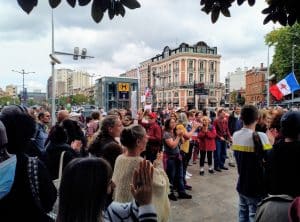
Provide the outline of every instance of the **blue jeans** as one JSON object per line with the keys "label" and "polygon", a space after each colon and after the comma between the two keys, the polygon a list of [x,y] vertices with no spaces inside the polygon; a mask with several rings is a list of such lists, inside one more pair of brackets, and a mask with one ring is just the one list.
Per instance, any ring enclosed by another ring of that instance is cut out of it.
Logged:
{"label": "blue jeans", "polygon": [[257,204],[263,199],[258,197],[257,198],[249,197],[248,197],[239,193],[239,222],[254,222],[255,214],[256,214]]}
{"label": "blue jeans", "polygon": [[214,168],[220,168],[224,167],[224,165],[226,158],[226,152],[227,146],[226,142],[219,139],[216,139],[216,150],[214,152]]}
{"label": "blue jeans", "polygon": [[167,173],[171,187],[171,192],[174,192],[174,188],[176,187],[178,192],[185,192],[184,185],[183,168],[183,164],[181,159],[177,158],[169,157],[167,161],[166,173]]}

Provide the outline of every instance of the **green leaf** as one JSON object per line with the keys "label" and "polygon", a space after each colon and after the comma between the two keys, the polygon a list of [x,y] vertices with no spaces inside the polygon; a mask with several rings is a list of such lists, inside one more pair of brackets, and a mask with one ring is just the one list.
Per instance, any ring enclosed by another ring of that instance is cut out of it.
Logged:
{"label": "green leaf", "polygon": [[18,0],[18,2],[19,6],[23,9],[22,10],[29,14],[32,10],[37,4],[37,0]]}
{"label": "green leaf", "polygon": [[102,19],[104,14],[98,1],[96,0],[94,0],[92,4],[91,11],[91,15],[93,19],[96,23],[99,23]]}
{"label": "green leaf", "polygon": [[267,15],[263,22],[264,25],[268,23],[273,17],[273,14],[269,14],[268,17]]}
{"label": "green leaf", "polygon": [[142,7],[141,6],[139,2],[135,0],[120,0],[121,3],[125,6],[130,9],[134,9]]}
{"label": "green leaf", "polygon": [[116,15],[121,15],[123,18],[125,15],[125,9],[123,5],[119,2],[116,2],[115,7]]}
{"label": "green leaf", "polygon": [[49,3],[52,8],[56,8],[61,2],[61,0],[49,0]]}
{"label": "green leaf", "polygon": [[74,8],[76,4],[76,0],[67,0],[68,4],[72,7]]}
{"label": "green leaf", "polygon": [[110,4],[110,1],[112,0],[98,0],[102,11],[105,12],[108,8]]}
{"label": "green leaf", "polygon": [[80,6],[84,6],[90,3],[91,0],[78,0],[78,2]]}
{"label": "green leaf", "polygon": [[226,17],[230,17],[230,15],[231,17],[230,12],[228,8],[221,8],[221,10],[222,14]]}
{"label": "green leaf", "polygon": [[248,2],[249,6],[253,6],[255,4],[255,0],[248,0]]}
{"label": "green leaf", "polygon": [[218,19],[220,12],[220,8],[218,7],[213,7],[211,14],[211,19],[212,23],[215,23]]}

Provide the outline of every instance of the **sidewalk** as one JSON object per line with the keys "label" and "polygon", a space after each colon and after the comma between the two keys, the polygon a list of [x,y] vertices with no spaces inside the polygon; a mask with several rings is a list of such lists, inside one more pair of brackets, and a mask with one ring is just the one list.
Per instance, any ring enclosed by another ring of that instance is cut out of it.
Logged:
{"label": "sidewalk", "polygon": [[199,176],[199,167],[198,163],[188,167],[188,171],[193,175],[191,179],[187,180],[188,184],[193,187],[192,191],[186,191],[193,196],[192,200],[185,200],[171,201],[171,222],[177,222],[187,221],[192,222],[233,222],[237,221],[238,215],[238,196],[235,188],[237,180],[237,169],[230,167],[229,170],[224,170],[221,172],[216,172],[212,175],[208,173],[208,168],[206,164],[205,169],[205,176]]}

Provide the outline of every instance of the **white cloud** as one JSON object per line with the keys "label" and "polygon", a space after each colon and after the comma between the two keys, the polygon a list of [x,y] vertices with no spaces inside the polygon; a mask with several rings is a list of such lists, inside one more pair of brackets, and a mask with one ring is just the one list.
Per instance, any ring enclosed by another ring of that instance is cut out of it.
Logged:
{"label": "white cloud", "polygon": [[[204,41],[210,46],[216,46],[221,56],[221,81],[228,72],[233,71],[238,67],[251,66],[259,66],[261,62],[266,64],[267,49],[264,43],[264,35],[272,29],[273,25],[269,24],[264,27],[263,23],[264,16],[259,12],[267,5],[264,1],[257,1],[255,7],[250,7],[245,3],[240,7],[234,4],[231,10],[232,18],[225,18],[222,14],[216,24],[212,24],[209,16],[200,10],[199,1],[163,0],[140,0],[142,8],[134,10],[126,9],[125,18],[118,17],[110,21],[106,13],[100,24],[94,23],[90,15],[90,5],[73,9],[63,0],[61,5],[54,10],[55,34],[55,51],[72,52],[75,46],[87,48],[89,54],[96,57],[92,59],[74,61],[71,57],[58,56],[62,64],[55,67],[84,70],[93,73],[104,75],[115,75],[137,66],[139,62],[152,57],[161,52],[166,45],[172,48],[177,47],[182,41],[192,45],[199,41]],[[22,85],[22,76],[11,72],[11,69],[30,71],[35,71],[37,75],[27,75],[24,82],[31,86],[41,87],[45,91],[48,78],[51,72],[51,67],[49,63],[49,56],[51,49],[51,10],[47,1],[39,1],[38,7],[34,8],[29,16],[17,6],[17,1],[0,1],[0,8],[1,19],[0,24],[0,88],[10,83]]]}

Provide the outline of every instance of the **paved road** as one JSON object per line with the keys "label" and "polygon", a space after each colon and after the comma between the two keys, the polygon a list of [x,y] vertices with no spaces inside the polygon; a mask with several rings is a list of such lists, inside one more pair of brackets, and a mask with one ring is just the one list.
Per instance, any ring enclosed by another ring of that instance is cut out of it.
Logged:
{"label": "paved road", "polygon": [[217,172],[211,176],[206,169],[204,177],[199,175],[199,165],[189,166],[188,171],[193,174],[192,178],[188,180],[188,184],[192,185],[193,190],[188,192],[193,195],[192,200],[185,200],[171,201],[171,222],[181,222],[185,221],[192,222],[233,222],[237,221],[238,203],[238,197],[235,189],[237,178],[237,173],[236,168],[231,168],[227,171]]}

